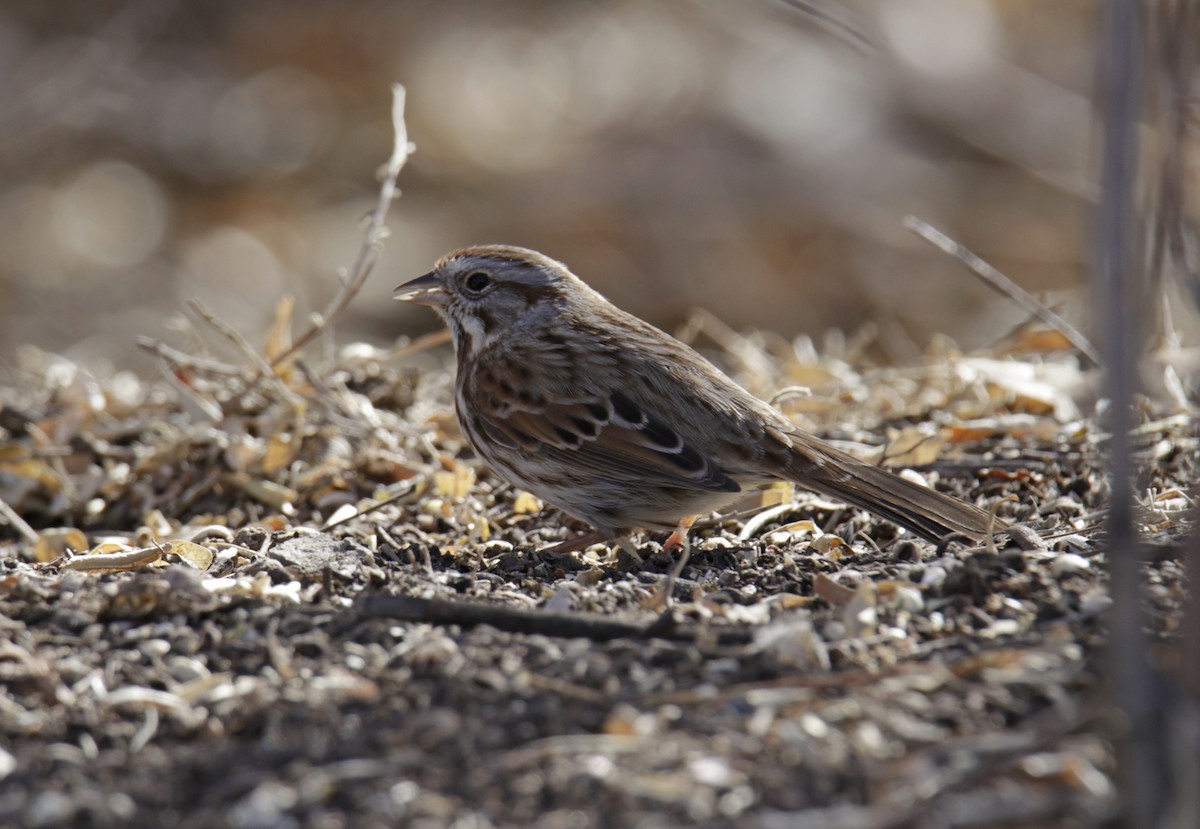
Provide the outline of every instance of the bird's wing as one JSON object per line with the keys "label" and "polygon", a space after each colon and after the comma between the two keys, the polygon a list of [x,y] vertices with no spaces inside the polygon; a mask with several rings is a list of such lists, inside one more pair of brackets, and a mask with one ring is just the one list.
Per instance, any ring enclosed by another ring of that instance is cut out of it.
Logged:
{"label": "bird's wing", "polygon": [[512,449],[556,460],[571,469],[621,477],[639,477],[670,485],[707,491],[738,492],[742,487],[718,468],[714,460],[686,439],[663,419],[619,388],[618,375],[600,366],[575,383],[565,382],[561,366],[542,354],[538,361],[524,361],[520,371],[509,371],[497,365],[475,372],[471,381],[472,414],[490,438]]}

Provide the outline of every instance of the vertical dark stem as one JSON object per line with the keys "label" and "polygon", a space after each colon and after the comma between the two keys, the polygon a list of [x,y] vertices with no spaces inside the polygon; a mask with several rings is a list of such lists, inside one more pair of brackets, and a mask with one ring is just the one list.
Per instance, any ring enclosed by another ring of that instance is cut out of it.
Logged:
{"label": "vertical dark stem", "polygon": [[1103,153],[1100,200],[1096,220],[1096,284],[1100,298],[1109,405],[1111,501],[1108,522],[1108,561],[1112,595],[1108,665],[1114,701],[1125,717],[1120,752],[1122,779],[1122,826],[1149,829],[1157,825],[1162,809],[1160,767],[1162,736],[1155,720],[1154,702],[1156,683],[1146,658],[1147,646],[1142,623],[1139,544],[1133,516],[1133,468],[1130,439],[1140,333],[1143,263],[1137,254],[1138,226],[1136,199],[1137,137],[1142,66],[1142,50],[1137,0],[1108,0],[1104,22],[1100,98],[1103,108]]}

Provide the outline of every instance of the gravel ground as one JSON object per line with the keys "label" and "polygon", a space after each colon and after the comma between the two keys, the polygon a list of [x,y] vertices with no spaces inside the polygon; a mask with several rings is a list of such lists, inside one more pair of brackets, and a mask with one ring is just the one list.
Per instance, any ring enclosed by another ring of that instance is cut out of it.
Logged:
{"label": "gravel ground", "polygon": [[[875,368],[841,338],[822,346],[724,334],[714,356],[756,394],[804,384],[812,393],[780,401],[801,426],[995,510],[1019,529],[992,548],[930,545],[856,510],[783,487],[751,495],[729,514],[698,523],[692,557],[667,601],[669,559],[658,536],[636,536],[643,564],[603,547],[558,557],[537,550],[583,527],[492,477],[466,450],[451,417],[447,355],[438,350],[348,348],[325,370],[291,362],[270,378],[207,354],[160,351],[165,380],[94,376],[57,356],[25,351],[0,396],[0,718],[0,823],[7,826],[362,827],[949,827],[1098,825],[1116,802],[1110,718],[1100,702],[1104,637],[1103,432],[1089,412],[1085,377],[1068,354],[958,354],[943,343],[916,366]],[[1146,402],[1136,440],[1143,463],[1141,526],[1154,549],[1144,569],[1156,660],[1172,664],[1186,595],[1176,540],[1182,536],[1198,445],[1193,420]]]}

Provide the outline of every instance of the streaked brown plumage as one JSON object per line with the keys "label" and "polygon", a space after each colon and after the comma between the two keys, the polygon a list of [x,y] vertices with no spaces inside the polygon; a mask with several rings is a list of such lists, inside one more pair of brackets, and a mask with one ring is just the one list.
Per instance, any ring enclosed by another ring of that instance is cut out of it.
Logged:
{"label": "streaked brown plumage", "polygon": [[451,252],[431,272],[397,288],[396,297],[432,306],[449,325],[457,355],[456,405],[460,425],[473,448],[504,478],[592,525],[602,539],[621,539],[634,529],[679,529],[683,533],[689,518],[722,508],[737,499],[742,490],[782,479],[876,513],[933,541],[955,532],[977,541],[989,532],[989,515],[981,509],[855,459],[799,429],[784,416],[737,385],[694,350],[638,318],[615,307],[561,264],[532,250],[506,246],[478,246]]}

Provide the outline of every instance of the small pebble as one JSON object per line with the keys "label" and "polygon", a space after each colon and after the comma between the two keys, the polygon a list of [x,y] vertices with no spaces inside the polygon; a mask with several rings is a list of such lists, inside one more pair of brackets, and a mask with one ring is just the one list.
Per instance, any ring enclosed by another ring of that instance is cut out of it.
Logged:
{"label": "small pebble", "polygon": [[1077,554],[1071,553],[1064,553],[1056,558],[1050,565],[1051,573],[1057,578],[1087,572],[1091,566],[1087,559]]}

